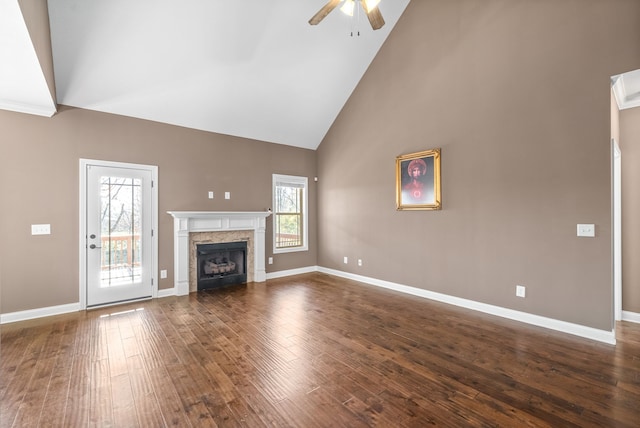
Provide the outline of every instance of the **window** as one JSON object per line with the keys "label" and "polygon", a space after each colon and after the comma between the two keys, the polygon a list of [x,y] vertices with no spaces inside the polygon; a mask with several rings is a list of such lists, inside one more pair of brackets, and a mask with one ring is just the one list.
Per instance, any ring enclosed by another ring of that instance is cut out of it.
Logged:
{"label": "window", "polygon": [[274,217],[273,224],[273,231],[274,253],[279,253],[308,250],[307,202],[308,198],[308,181],[306,177],[292,176],[273,174],[273,213]]}

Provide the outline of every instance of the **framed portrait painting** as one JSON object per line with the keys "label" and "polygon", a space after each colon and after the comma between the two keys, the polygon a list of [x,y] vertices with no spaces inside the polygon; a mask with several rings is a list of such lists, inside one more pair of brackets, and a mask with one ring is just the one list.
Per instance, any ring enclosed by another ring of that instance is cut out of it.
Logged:
{"label": "framed portrait painting", "polygon": [[396,205],[398,210],[441,210],[440,158],[440,149],[433,149],[415,153],[403,155],[396,157]]}

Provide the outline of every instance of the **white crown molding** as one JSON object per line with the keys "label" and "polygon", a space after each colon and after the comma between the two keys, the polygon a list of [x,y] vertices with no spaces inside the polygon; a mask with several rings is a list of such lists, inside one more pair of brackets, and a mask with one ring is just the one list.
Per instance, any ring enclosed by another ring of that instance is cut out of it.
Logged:
{"label": "white crown molding", "polygon": [[41,116],[46,117],[52,117],[57,111],[55,104],[52,103],[51,106],[22,104],[9,102],[5,100],[0,100],[0,110],[5,110]]}
{"label": "white crown molding", "polygon": [[631,108],[640,107],[640,92],[630,89],[630,87],[637,88],[640,77],[640,72],[638,71],[631,72],[622,74],[612,77],[612,88],[616,101],[619,110],[622,110]]}

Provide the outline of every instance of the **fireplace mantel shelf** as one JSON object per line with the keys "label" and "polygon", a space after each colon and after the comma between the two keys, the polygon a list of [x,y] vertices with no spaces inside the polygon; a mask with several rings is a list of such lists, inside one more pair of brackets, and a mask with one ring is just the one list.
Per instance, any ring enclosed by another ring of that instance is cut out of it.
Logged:
{"label": "fireplace mantel shelf", "polygon": [[265,218],[271,215],[271,211],[248,211],[242,212],[220,211],[166,211],[175,218],[222,218],[226,217],[235,218],[258,217],[263,217]]}
{"label": "fireplace mantel shelf", "polygon": [[271,211],[231,212],[220,211],[167,211],[174,219],[174,279],[177,295],[187,295],[189,291],[189,234],[195,232],[220,232],[240,230],[254,230],[254,268],[253,277],[255,282],[262,282],[266,281],[265,258],[265,240],[266,218],[271,215]]}

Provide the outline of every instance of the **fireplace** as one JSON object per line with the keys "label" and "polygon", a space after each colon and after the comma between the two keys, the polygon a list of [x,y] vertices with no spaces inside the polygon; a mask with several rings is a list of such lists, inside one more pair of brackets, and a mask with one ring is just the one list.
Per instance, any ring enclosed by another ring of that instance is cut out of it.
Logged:
{"label": "fireplace", "polygon": [[247,283],[247,241],[240,242],[214,243],[200,244],[196,246],[197,260],[197,291],[203,290],[219,288],[231,285]]}
{"label": "fireplace", "polygon": [[246,262],[245,266],[247,277],[246,282],[262,282],[266,281],[265,260],[265,239],[266,219],[271,213],[270,211],[260,212],[221,212],[191,211],[168,211],[174,219],[174,280],[175,294],[181,296],[197,291],[197,254],[196,246],[205,243],[237,242],[242,241],[247,241]]}

